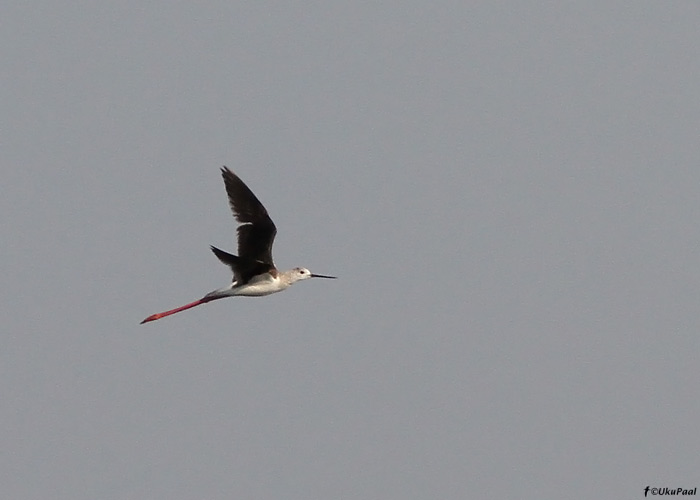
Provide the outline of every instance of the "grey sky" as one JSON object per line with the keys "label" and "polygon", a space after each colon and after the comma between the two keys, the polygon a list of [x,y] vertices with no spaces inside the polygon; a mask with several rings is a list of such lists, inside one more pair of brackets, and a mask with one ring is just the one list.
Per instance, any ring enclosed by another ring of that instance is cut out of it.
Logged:
{"label": "grey sky", "polygon": [[[3,237],[0,356],[0,483],[6,499],[284,499],[642,498],[644,486],[700,487],[698,291],[699,267],[700,4],[696,2],[596,2],[211,2],[207,5],[165,2],[16,2],[3,8],[0,31],[3,77],[0,204]],[[265,204],[279,229],[274,253],[279,268],[302,266],[341,277],[338,281],[313,280],[266,299],[224,299],[144,326],[138,323],[149,314],[183,304],[227,283],[230,273],[208,250],[209,243],[234,251],[234,226],[219,173],[222,164],[237,172]]]}

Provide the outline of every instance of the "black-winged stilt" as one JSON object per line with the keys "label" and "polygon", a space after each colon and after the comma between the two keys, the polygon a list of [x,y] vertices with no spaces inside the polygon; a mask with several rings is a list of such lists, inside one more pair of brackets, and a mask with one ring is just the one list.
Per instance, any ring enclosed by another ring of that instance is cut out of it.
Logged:
{"label": "black-winged stilt", "polygon": [[231,268],[234,276],[231,285],[210,292],[200,299],[177,308],[152,315],[143,320],[142,324],[215,300],[233,296],[263,296],[282,291],[296,282],[314,277],[333,279],[337,277],[316,274],[312,274],[308,269],[300,267],[287,271],[278,271],[273,262],[272,255],[272,247],[276,232],[276,227],[262,204],[240,178],[226,167],[221,170],[232,213],[240,224],[237,229],[238,237],[238,256],[230,254],[211,245],[211,249],[219,260]]}

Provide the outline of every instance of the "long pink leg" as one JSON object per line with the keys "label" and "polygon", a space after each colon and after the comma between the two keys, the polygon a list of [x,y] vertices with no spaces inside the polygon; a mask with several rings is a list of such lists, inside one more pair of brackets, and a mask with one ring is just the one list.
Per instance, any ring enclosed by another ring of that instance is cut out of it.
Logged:
{"label": "long pink leg", "polygon": [[154,314],[148,317],[141,322],[142,324],[162,318],[176,313],[182,311],[192,308],[201,304],[206,303],[214,299],[205,297],[195,301],[168,311],[163,312]]}

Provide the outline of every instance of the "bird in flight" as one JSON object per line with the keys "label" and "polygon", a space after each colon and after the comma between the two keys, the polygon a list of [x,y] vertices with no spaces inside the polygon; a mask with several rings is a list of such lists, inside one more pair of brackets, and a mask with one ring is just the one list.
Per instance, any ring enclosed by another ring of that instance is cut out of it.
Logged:
{"label": "bird in flight", "polygon": [[336,279],[336,277],[311,273],[307,268],[299,267],[286,271],[280,271],[275,267],[272,257],[272,247],[276,232],[276,227],[261,202],[237,175],[224,166],[221,170],[231,210],[239,225],[237,229],[238,243],[238,256],[230,254],[211,245],[211,249],[219,260],[230,267],[233,273],[233,280],[231,284],[206,294],[202,298],[174,309],[154,314],[143,320],[141,324],[153,321],[194,307],[211,301],[234,296],[263,296],[282,291],[298,281],[314,278]]}

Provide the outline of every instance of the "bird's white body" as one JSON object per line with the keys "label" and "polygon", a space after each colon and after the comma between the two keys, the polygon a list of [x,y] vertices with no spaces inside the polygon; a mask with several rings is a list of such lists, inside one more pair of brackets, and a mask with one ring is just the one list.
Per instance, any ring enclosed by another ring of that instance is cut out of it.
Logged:
{"label": "bird's white body", "polygon": [[286,289],[296,282],[313,277],[312,273],[306,268],[296,268],[288,271],[271,273],[266,273],[255,276],[246,283],[239,285],[237,281],[234,281],[228,286],[209,293],[206,297],[213,298],[217,298],[233,296],[263,296],[282,291]]}
{"label": "bird's white body", "polygon": [[232,296],[263,296],[278,292],[286,289],[289,285],[284,283],[279,277],[274,277],[270,274],[266,274],[252,279],[247,283],[239,285],[235,282],[232,283],[230,289]]}

